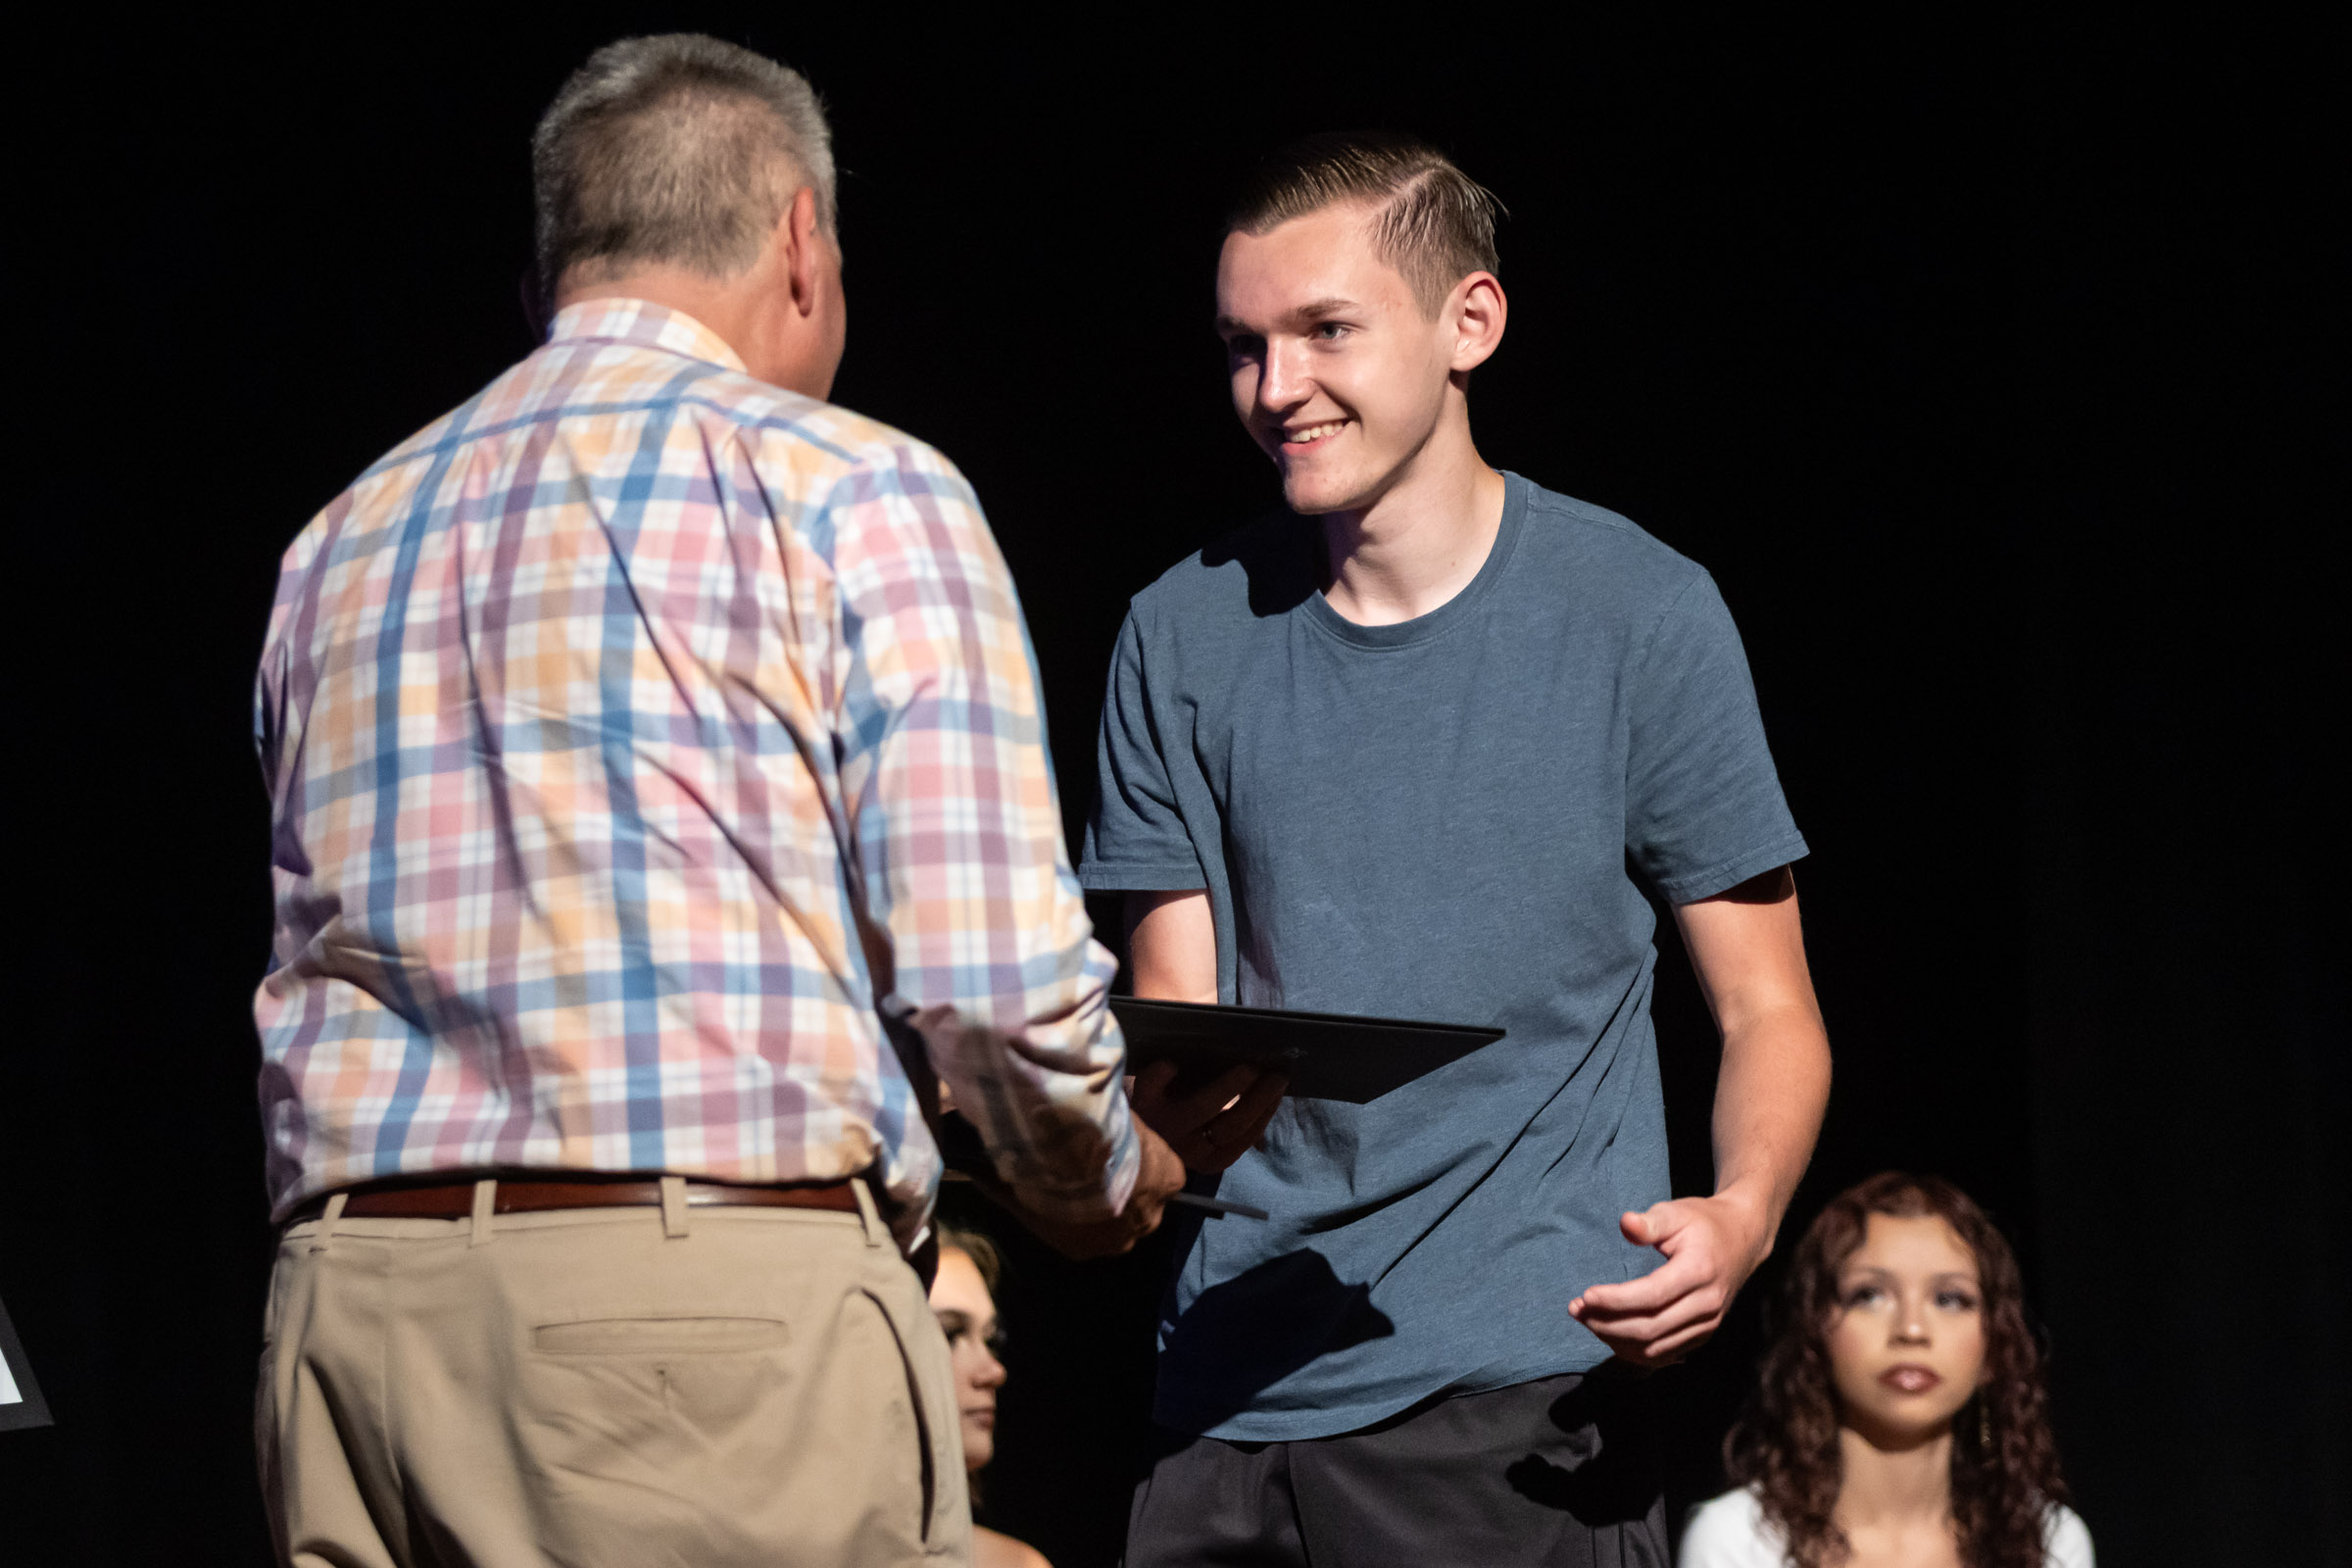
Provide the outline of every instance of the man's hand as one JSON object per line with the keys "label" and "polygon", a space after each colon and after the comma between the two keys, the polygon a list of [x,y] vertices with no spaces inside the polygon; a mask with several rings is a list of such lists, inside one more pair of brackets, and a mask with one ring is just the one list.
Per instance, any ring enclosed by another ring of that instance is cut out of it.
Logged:
{"label": "man's hand", "polygon": [[[1288,1087],[1286,1077],[1242,1064],[1179,1097],[1169,1093],[1177,1069],[1162,1061],[1129,1082],[1130,1098],[1138,1116],[1169,1140],[1190,1169],[1205,1172],[1224,1171],[1261,1137]],[[1220,1001],[1213,918],[1206,893],[1197,889],[1126,894],[1126,917],[1135,996],[1215,1005]]]}
{"label": "man's hand", "polygon": [[1672,1363],[1696,1349],[1716,1331],[1737,1293],[1770,1250],[1772,1228],[1760,1205],[1742,1195],[1728,1192],[1715,1197],[1670,1200],[1621,1217],[1621,1231],[1634,1244],[1658,1248],[1667,1260],[1648,1274],[1628,1282],[1592,1287],[1569,1304],[1569,1313],[1602,1341],[1619,1359],[1645,1369]]}
{"label": "man's hand", "polygon": [[972,1179],[996,1201],[1010,1211],[1031,1232],[1069,1257],[1084,1259],[1123,1254],[1159,1227],[1167,1199],[1185,1186],[1186,1168],[1166,1141],[1139,1119],[1135,1127],[1142,1148],[1142,1162],[1134,1188],[1124,1208],[1116,1215],[1091,1222],[1073,1222],[1038,1214],[1023,1204],[1016,1193],[995,1178],[975,1175]]}
{"label": "man's hand", "polygon": [[1139,1119],[1166,1138],[1190,1169],[1204,1172],[1224,1171],[1259,1140],[1277,1109],[1288,1085],[1286,1076],[1240,1063],[1187,1094],[1175,1097],[1168,1092],[1177,1071],[1173,1062],[1160,1061],[1145,1069],[1130,1085],[1131,1103]]}
{"label": "man's hand", "polygon": [[1830,1053],[1804,956],[1793,877],[1786,866],[1762,873],[1719,895],[1678,906],[1677,917],[1693,968],[1724,1040],[1713,1117],[1717,1196],[1667,1201],[1620,1218],[1628,1240],[1660,1250],[1667,1261],[1640,1279],[1588,1289],[1568,1310],[1625,1362],[1646,1368],[1667,1364],[1693,1351],[1715,1332],[1735,1296],[1766,1254],[1821,1124],[1830,1083]]}

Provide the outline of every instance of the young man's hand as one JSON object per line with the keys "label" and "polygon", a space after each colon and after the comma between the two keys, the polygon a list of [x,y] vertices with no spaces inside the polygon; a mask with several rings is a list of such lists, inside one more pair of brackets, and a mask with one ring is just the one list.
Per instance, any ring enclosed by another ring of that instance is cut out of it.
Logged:
{"label": "young man's hand", "polygon": [[1591,1287],[1569,1304],[1570,1314],[1601,1340],[1618,1358],[1638,1367],[1652,1368],[1675,1362],[1699,1348],[1716,1331],[1737,1293],[1770,1250],[1771,1228],[1760,1204],[1729,1192],[1710,1198],[1675,1200],[1621,1216],[1621,1229],[1630,1242],[1657,1248],[1667,1259],[1661,1266],[1633,1281]]}
{"label": "young man's hand", "polygon": [[1831,1074],[1830,1052],[1804,956],[1793,876],[1785,865],[1754,877],[1719,895],[1677,906],[1677,919],[1697,979],[1725,1041],[1713,1112],[1715,1166],[1721,1189],[1713,1198],[1674,1200],[1620,1218],[1629,1241],[1660,1250],[1666,1261],[1640,1279],[1587,1289],[1568,1309],[1622,1360],[1645,1369],[1673,1362],[1696,1349],[1716,1331],[1737,1293],[1769,1251],[1784,1209],[1804,1168],[1826,1106]]}
{"label": "young man's hand", "polygon": [[[1129,1081],[1128,1089],[1137,1116],[1167,1139],[1190,1169],[1211,1174],[1228,1168],[1262,1136],[1287,1089],[1287,1077],[1241,1064],[1180,1096],[1169,1093],[1177,1071],[1173,1063],[1159,1061]],[[1220,1001],[1213,919],[1207,895],[1200,889],[1157,892],[1131,892],[1126,895],[1127,927],[1135,996],[1211,1004]]]}
{"label": "young man's hand", "polygon": [[1123,1254],[1159,1227],[1167,1199],[1186,1185],[1186,1167],[1166,1141],[1139,1118],[1136,1127],[1142,1151],[1142,1162],[1134,1189],[1120,1213],[1099,1220],[1076,1222],[1044,1216],[1023,1205],[1017,1194],[993,1177],[974,1177],[975,1182],[993,1199],[1015,1215],[1028,1230],[1069,1257],[1084,1259]]}
{"label": "young man's hand", "polygon": [[1176,1071],[1173,1063],[1161,1060],[1145,1069],[1130,1085],[1130,1100],[1138,1119],[1166,1138],[1190,1170],[1214,1173],[1228,1168],[1262,1136],[1288,1086],[1286,1076],[1240,1063],[1187,1094],[1175,1097],[1168,1092]]}

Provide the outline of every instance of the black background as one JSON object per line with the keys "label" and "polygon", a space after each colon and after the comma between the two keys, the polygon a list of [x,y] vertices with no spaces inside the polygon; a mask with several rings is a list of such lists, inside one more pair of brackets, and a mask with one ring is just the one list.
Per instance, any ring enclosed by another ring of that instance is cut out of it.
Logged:
{"label": "black background", "polygon": [[[770,7],[573,7],[535,26],[404,16],[379,29],[83,27],[20,42],[10,170],[16,399],[8,600],[19,651],[8,851],[20,912],[0,1109],[0,1285],[59,1423],[0,1437],[0,1557],[83,1563],[265,1561],[248,1417],[268,1250],[247,1001],[268,948],[265,807],[249,745],[249,682],[281,549],[353,473],[527,351],[528,127],[568,70],[611,36],[693,26],[792,62],[829,98],[838,137],[853,331],[836,398],[939,444],[975,481],[1023,590],[1045,676],[1067,815],[1084,815],[1103,665],[1128,594],[1271,498],[1271,474],[1231,421],[1207,321],[1217,191],[1248,156],[1308,129],[1385,124],[1432,137],[1502,196],[1510,331],[1472,403],[1488,460],[1628,514],[1714,572],[1741,624],[1788,797],[1816,851],[1798,873],[1839,1079],[1793,1227],[1840,1186],[1890,1164],[1946,1173],[1986,1202],[2019,1245],[2051,1342],[2063,1450],[2105,1564],[2347,1561],[2343,1007],[2332,919],[2344,845],[2322,752],[2344,722],[2328,542],[2343,529],[2341,327],[2341,57],[2315,36],[1952,17],[1846,25],[1695,17],[1640,27],[1425,10],[1409,16],[1188,12],[1181,22],[935,27],[899,15],[807,22]],[[1014,1339],[990,1512],[1069,1568],[1115,1555],[1161,1256],[1073,1267],[1016,1239],[1005,1307]],[[1700,1497],[1756,1347],[1753,1290],[1716,1345],[1657,1385],[1675,1417],[1674,1498]],[[1713,1042],[1679,954],[1667,952],[1658,1005],[1678,1190],[1704,1191]]]}

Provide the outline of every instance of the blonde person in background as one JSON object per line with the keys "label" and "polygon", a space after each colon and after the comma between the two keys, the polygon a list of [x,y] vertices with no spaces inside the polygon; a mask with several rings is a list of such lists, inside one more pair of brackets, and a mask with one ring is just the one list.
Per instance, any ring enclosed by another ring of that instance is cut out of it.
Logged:
{"label": "blonde person in background", "polygon": [[2090,1539],[2071,1509],[2048,1423],[2037,1349],[2024,1313],[2019,1268],[2005,1239],[1974,1201],[1948,1182],[1888,1171],[1835,1198],[1799,1242],[1786,1285],[1781,1317],[1749,1406],[1725,1442],[1728,1469],[1740,1488],[1697,1508],[1681,1548],[1681,1568],[2094,1568]]}
{"label": "blonde person in background", "polygon": [[[980,1473],[994,1457],[997,1392],[1008,1375],[999,1355],[1004,1342],[993,1295],[1002,1273],[1001,1258],[988,1237],[952,1227],[941,1227],[937,1272],[930,1287],[930,1303],[950,1350],[964,1463],[975,1504],[980,1497]],[[974,1525],[972,1532],[973,1568],[1052,1568],[1037,1549],[1000,1532]]]}

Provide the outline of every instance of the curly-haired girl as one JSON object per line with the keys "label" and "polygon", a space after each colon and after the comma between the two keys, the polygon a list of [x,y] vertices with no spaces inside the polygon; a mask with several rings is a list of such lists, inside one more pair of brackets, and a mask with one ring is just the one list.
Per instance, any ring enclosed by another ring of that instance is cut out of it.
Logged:
{"label": "curly-haired girl", "polygon": [[2048,1421],[2038,1352],[2024,1313],[2019,1269],[2007,1242],[1975,1202],[1948,1182],[1888,1171],[1835,1198],[1798,1243],[1785,1286],[1783,1310],[1749,1406],[1726,1440],[1727,1469],[1740,1487],[1695,1510],[1679,1557],[1682,1568],[2092,1568],[2090,1537],[2070,1508]]}

